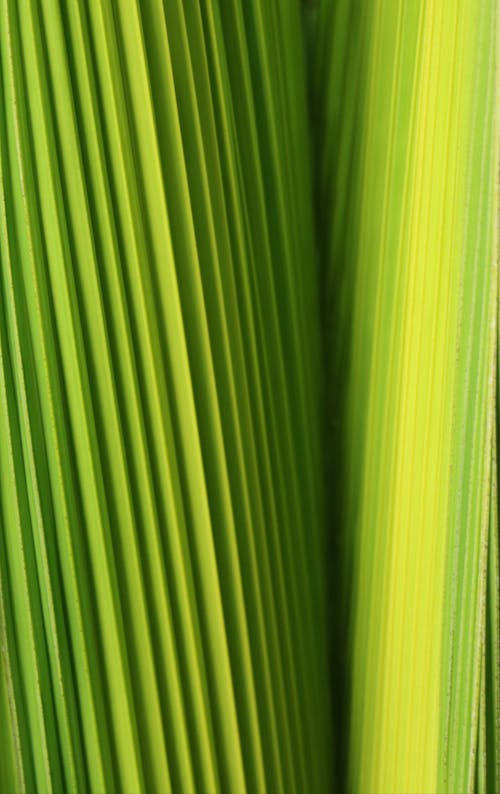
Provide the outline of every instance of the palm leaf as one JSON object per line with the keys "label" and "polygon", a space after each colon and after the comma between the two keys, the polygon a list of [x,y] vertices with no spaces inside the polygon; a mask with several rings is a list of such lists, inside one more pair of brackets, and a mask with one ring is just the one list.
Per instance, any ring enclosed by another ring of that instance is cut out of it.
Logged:
{"label": "palm leaf", "polygon": [[345,0],[310,3],[219,0],[0,0],[0,791],[219,791],[487,792],[500,788],[500,720],[497,462],[497,368],[498,350],[496,40],[497,12],[494,2],[370,0],[361,9]]}

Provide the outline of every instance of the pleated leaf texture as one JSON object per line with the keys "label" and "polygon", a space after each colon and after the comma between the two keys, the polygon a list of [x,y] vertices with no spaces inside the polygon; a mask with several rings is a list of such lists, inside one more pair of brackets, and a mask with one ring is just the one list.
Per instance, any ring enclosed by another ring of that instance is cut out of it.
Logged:
{"label": "pleated leaf texture", "polygon": [[287,791],[325,788],[330,755],[323,567],[319,388],[319,336],[301,28],[299,6],[223,2],[26,2],[1,0],[1,254],[0,375],[1,497],[2,769],[4,789],[34,791]]}
{"label": "pleated leaf texture", "polygon": [[497,473],[497,255],[498,169],[497,10],[495,0],[205,0],[0,0],[0,792],[169,792],[414,794],[500,791],[500,710]]}

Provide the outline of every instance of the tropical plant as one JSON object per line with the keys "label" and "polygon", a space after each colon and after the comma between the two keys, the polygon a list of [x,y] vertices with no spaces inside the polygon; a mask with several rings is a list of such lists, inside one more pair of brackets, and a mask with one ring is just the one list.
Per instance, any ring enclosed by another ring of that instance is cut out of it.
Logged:
{"label": "tropical plant", "polygon": [[364,792],[495,792],[500,790],[500,709],[497,476],[497,206],[498,136],[496,80],[497,9],[494,0],[317,0],[123,0],[0,0],[0,792]]}

